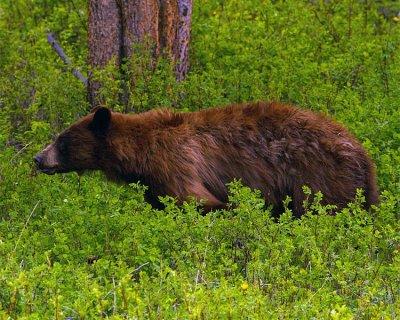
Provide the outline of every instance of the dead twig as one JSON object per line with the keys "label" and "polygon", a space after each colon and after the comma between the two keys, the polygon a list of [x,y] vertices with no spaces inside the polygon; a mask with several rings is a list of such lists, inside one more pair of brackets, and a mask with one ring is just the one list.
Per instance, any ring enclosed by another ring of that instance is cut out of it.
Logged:
{"label": "dead twig", "polygon": [[[47,35],[47,39],[49,43],[62,60],[66,65],[71,66],[72,66],[72,62],[71,61],[65,53],[61,46],[60,45],[55,38],[54,34],[52,33],[48,33]],[[88,83],[88,79],[84,76],[82,74],[78,69],[72,67],[72,72],[74,76],[78,79],[87,87]]]}

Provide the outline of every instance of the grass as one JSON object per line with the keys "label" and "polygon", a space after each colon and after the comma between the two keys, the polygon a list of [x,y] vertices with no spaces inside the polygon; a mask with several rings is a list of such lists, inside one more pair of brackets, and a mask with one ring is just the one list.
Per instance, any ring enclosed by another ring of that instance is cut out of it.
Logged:
{"label": "grass", "polygon": [[[3,0],[0,5],[0,167],[0,319],[90,319],[94,318],[129,319],[139,318],[248,319],[397,319],[400,314],[400,173],[400,53],[400,23],[391,16],[383,16],[379,7],[398,9],[396,1],[238,1],[197,1],[194,8],[191,50],[191,69],[186,81],[175,83],[170,64],[161,60],[153,71],[145,70],[146,53],[136,56],[130,63],[129,71],[136,78],[136,86],[131,89],[131,105],[137,112],[164,105],[188,111],[242,101],[278,100],[329,114],[342,123],[361,140],[376,164],[381,197],[380,205],[368,212],[362,209],[363,195],[335,216],[326,214],[331,210],[317,202],[308,205],[307,214],[295,220],[288,209],[278,220],[272,219],[257,191],[232,182],[230,201],[237,206],[231,211],[218,211],[205,215],[192,202],[179,207],[169,198],[164,199],[166,210],[154,210],[144,201],[142,185],[119,186],[108,182],[100,174],[47,176],[36,174],[32,167],[32,158],[50,139],[87,110],[85,89],[62,65],[45,40],[47,30],[54,31],[75,65],[86,71],[86,1]],[[110,67],[98,73],[107,103],[116,110],[123,108],[118,103],[118,86],[111,76],[115,71]]]}

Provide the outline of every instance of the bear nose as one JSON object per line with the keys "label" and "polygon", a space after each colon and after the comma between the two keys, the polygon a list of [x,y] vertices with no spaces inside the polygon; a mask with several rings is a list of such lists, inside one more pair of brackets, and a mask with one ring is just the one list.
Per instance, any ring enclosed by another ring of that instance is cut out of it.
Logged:
{"label": "bear nose", "polygon": [[33,160],[34,160],[35,165],[38,167],[40,167],[41,164],[43,160],[42,156],[39,154],[35,156]]}

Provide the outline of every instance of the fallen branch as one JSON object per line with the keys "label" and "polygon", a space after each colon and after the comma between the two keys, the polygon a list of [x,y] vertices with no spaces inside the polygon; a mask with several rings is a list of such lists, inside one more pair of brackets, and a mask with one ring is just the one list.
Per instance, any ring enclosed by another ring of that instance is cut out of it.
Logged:
{"label": "fallen branch", "polygon": [[[72,66],[71,60],[67,57],[62,48],[57,41],[53,33],[48,33],[47,35],[47,39],[49,43],[62,60],[66,65],[71,66]],[[86,86],[88,85],[88,79],[84,76],[83,76],[81,72],[75,68],[72,67],[72,72],[74,76],[78,79]]]}

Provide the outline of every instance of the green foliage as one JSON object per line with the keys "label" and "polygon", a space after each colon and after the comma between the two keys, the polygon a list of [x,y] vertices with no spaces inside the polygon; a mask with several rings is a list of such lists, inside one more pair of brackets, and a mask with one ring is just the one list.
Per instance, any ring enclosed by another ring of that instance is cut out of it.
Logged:
{"label": "green foliage", "polygon": [[[130,107],[139,112],[162,105],[188,111],[234,102],[256,100],[280,100],[332,115],[352,131],[363,143],[376,163],[381,194],[381,204],[369,212],[362,209],[363,195],[335,216],[329,215],[335,208],[320,205],[321,194],[306,202],[307,214],[294,220],[285,200],[286,212],[274,220],[259,194],[235,182],[230,183],[230,210],[202,214],[202,210],[193,201],[178,207],[172,198],[164,198],[165,210],[155,210],[145,203],[142,185],[120,186],[107,182],[100,174],[44,176],[35,174],[31,158],[50,138],[88,110],[85,88],[72,76],[46,42],[46,32],[54,31],[72,62],[86,73],[86,1],[32,0],[2,0],[0,5],[0,220],[0,318],[46,319],[139,318],[215,318],[395,319],[400,317],[400,111],[398,100],[400,93],[400,24],[394,16],[383,16],[381,7],[399,11],[397,1],[291,1],[230,0],[195,1],[191,49],[191,69],[186,81],[176,84],[170,62],[162,58],[152,66],[146,50],[135,48],[136,55],[124,65],[124,75],[118,74],[111,64],[95,74],[103,83],[102,92],[106,102],[116,110],[123,111],[125,107],[119,103],[122,88],[130,87]],[[126,83],[127,76],[134,83]]]}

